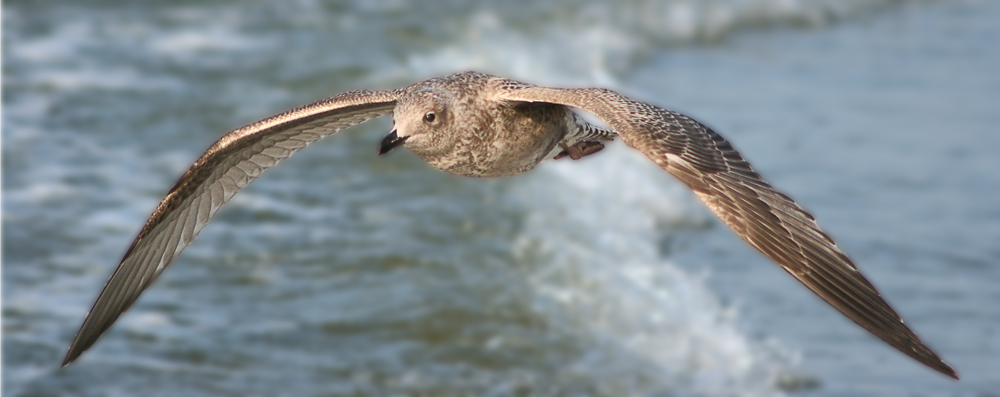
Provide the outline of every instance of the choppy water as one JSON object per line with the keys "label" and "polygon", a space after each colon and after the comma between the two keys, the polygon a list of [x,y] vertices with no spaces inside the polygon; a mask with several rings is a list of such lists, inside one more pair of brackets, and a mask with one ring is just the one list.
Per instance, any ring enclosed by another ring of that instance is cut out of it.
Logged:
{"label": "choppy water", "polygon": [[[509,2],[504,5],[460,1],[139,3],[5,1],[3,11],[3,387],[4,395],[822,395],[994,395],[1000,388],[1000,170],[1000,45],[1000,6],[993,2],[776,1],[703,2]],[[188,250],[92,350],[71,367],[57,369],[68,343],[124,250],[166,189],[207,146],[225,131],[299,104],[352,88],[393,87],[469,68],[543,84],[604,86],[689,113],[727,135],[772,183],[805,203],[921,336],[961,372],[963,381],[955,383],[910,361],[844,319],[729,233],[679,183],[620,144],[582,162],[556,161],[520,177],[495,180],[464,179],[437,172],[404,151],[376,159],[374,146],[389,127],[384,119],[318,143],[268,173],[236,197]]]}

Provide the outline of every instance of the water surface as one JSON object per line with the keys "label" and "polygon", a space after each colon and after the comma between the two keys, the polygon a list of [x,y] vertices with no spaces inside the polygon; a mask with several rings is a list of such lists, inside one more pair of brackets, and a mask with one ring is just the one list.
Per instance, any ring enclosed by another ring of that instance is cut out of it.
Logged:
{"label": "water surface", "polygon": [[[775,395],[989,395],[1000,388],[998,330],[1000,322],[1000,215],[999,198],[1000,50],[1000,7],[991,2],[763,1],[538,3],[414,2],[190,2],[156,5],[128,2],[5,2],[3,12],[3,390],[5,395]],[[555,161],[519,177],[491,180],[454,177],[432,169],[404,150],[378,159],[374,148],[391,126],[378,120],[315,144],[272,170],[237,196],[177,261],[79,362],[60,370],[57,365],[96,295],[157,201],[198,155],[224,132],[296,105],[354,88],[398,87],[424,78],[472,68],[541,84],[607,87],[690,114],[729,137],[764,176],[809,208],[914,329],[964,376],[957,384],[913,362],[849,322],[731,234],[681,184],[621,144],[580,162]]]}

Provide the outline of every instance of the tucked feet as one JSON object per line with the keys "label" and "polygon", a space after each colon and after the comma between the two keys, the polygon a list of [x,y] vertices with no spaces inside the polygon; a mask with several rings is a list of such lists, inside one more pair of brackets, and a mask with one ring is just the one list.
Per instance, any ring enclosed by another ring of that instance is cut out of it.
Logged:
{"label": "tucked feet", "polygon": [[601,142],[595,141],[581,141],[571,146],[566,146],[563,144],[559,144],[563,149],[563,151],[556,155],[553,159],[559,159],[568,156],[573,160],[578,160],[583,157],[596,153],[602,150],[604,146]]}

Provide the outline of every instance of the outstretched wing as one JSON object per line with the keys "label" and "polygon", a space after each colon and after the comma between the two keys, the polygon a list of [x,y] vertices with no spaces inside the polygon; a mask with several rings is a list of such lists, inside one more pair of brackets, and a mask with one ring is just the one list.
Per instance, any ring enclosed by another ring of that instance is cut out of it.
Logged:
{"label": "outstretched wing", "polygon": [[593,114],[609,124],[628,145],[642,152],[649,158],[693,189],[706,205],[741,238],[780,265],[785,270],[828,303],[859,325],[905,354],[944,374],[957,379],[957,374],[916,336],[866,279],[833,240],[820,229],[814,218],[795,202],[766,183],[725,139],[697,121],[675,112],[632,100],[607,89],[560,89],[537,87],[504,79],[499,85],[497,100],[556,103],[578,108]]}
{"label": "outstretched wing", "polygon": [[211,146],[178,181],[156,208],[130,247],[98,298],[71,345],[62,365],[70,363],[91,346],[185,248],[223,205],[233,197],[238,190],[252,182],[263,172],[311,143],[342,129],[391,112],[404,90],[388,91],[354,91],[345,93],[268,118],[226,134]]}

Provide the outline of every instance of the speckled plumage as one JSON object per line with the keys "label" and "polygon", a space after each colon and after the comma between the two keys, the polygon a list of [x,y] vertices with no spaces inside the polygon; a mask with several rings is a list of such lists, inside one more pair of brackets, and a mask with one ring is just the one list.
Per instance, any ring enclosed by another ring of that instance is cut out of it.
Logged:
{"label": "speckled plumage", "polygon": [[[383,142],[382,153],[402,144],[436,168],[463,176],[490,177],[513,175],[530,170],[540,162],[594,142],[611,140],[617,135],[691,188],[735,233],[778,264],[837,310],[893,347],[943,374],[957,378],[956,374],[908,328],[838,246],[802,207],[766,183],[726,140],[702,124],[682,114],[637,101],[605,89],[563,89],[539,87],[474,71],[426,80],[402,89],[387,91],[353,91],[289,111],[236,130],[222,137],[185,173],[157,207],[101,293],[70,348],[63,365],[72,362],[98,339],[195,237],[224,203],[268,168],[312,142],[370,118],[393,113],[395,129]],[[609,130],[590,125],[569,108],[587,111],[611,126]]]}
{"label": "speckled plumage", "polygon": [[[517,102],[498,100],[491,96],[509,80],[478,73],[468,72],[445,77],[430,79],[407,88],[394,110],[395,127],[400,138],[406,138],[406,147],[436,168],[459,175],[475,177],[497,177],[514,175],[530,170],[543,160],[553,157],[563,150],[561,146],[571,146],[582,140],[612,140],[615,133],[592,126],[565,106],[542,102]],[[423,117],[429,112],[433,112],[437,118],[434,123],[424,122]]]}

